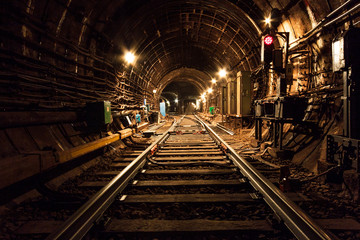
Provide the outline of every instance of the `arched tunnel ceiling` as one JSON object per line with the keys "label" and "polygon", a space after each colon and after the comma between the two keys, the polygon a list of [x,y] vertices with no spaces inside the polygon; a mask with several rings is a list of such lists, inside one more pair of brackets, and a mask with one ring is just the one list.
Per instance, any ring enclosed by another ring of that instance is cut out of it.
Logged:
{"label": "arched tunnel ceiling", "polygon": [[[43,67],[40,74],[36,67],[30,69],[29,73],[32,83],[31,87],[25,88],[12,82],[11,91],[4,90],[6,97],[11,98],[14,92],[22,93],[26,90],[21,104],[26,105],[29,99],[36,104],[40,101],[37,96],[42,97],[43,107],[64,106],[80,106],[88,101],[109,100],[120,109],[141,106],[143,97],[151,99],[155,96],[151,91],[155,88],[161,92],[167,84],[177,80],[177,76],[193,84],[201,92],[209,86],[209,81],[222,66],[230,70],[252,70],[259,66],[260,50],[260,33],[265,30],[264,18],[269,15],[272,8],[279,8],[282,14],[281,23],[277,30],[290,32],[290,40],[299,40],[304,43],[301,37],[326,18],[327,14],[340,6],[344,1],[332,0],[182,0],[14,0],[2,0],[1,19],[4,24],[1,45],[5,49],[11,54],[16,54],[28,61],[35,61]],[[15,74],[24,70],[19,64],[20,60],[16,59],[6,63],[6,69],[12,69],[20,83],[26,85],[28,80]],[[133,50],[139,56],[134,66],[126,66],[122,58],[125,49]],[[58,84],[55,90],[43,85],[42,81],[52,84],[54,80]],[[49,100],[46,96],[53,96],[55,91],[57,98]],[[357,0],[349,0],[353,3],[346,6],[350,8]],[[55,67],[56,71],[48,70]],[[33,94],[34,90],[38,95]]]}
{"label": "arched tunnel ceiling", "polygon": [[[229,1],[198,1],[185,1],[177,0],[165,1],[157,0],[153,1],[135,0],[126,2],[113,12],[112,22],[103,29],[107,36],[113,36],[113,42],[120,55],[126,48],[132,50],[139,56],[136,68],[145,79],[150,80],[155,87],[160,87],[162,81],[168,81],[165,76],[175,70],[183,68],[192,68],[214,77],[219,68],[231,69],[242,64],[240,68],[248,70],[253,68],[258,62],[258,54],[252,54],[254,49],[259,45],[258,37],[261,31],[253,18],[256,17],[258,22],[261,15],[260,9],[254,12],[252,18],[248,14],[250,9],[254,10],[256,6],[250,1],[237,1],[239,6]],[[247,7],[247,9],[242,9],[238,6]]]}

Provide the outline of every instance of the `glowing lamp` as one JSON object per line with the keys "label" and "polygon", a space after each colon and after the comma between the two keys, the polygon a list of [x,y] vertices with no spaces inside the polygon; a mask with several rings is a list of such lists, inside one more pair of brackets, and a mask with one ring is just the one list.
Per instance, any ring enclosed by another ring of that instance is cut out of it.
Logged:
{"label": "glowing lamp", "polygon": [[126,62],[130,64],[134,63],[135,59],[135,55],[133,53],[129,52],[127,52],[124,57]]}
{"label": "glowing lamp", "polygon": [[265,19],[265,23],[268,24],[272,23],[271,22],[271,18],[269,17]]}
{"label": "glowing lamp", "polygon": [[218,72],[220,73],[218,73],[221,78],[226,77],[227,73],[228,72],[224,69],[222,69]]}

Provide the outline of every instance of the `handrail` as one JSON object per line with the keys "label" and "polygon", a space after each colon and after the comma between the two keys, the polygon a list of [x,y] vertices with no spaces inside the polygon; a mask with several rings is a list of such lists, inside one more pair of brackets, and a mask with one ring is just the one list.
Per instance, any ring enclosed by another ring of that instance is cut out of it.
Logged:
{"label": "handrail", "polygon": [[57,239],[69,240],[82,239],[85,235],[93,226],[96,221],[97,221],[113,202],[120,192],[121,193],[131,180],[146,163],[146,157],[154,146],[164,141],[169,136],[169,132],[173,131],[173,130],[176,125],[176,119],[170,128],[162,135],[134,160],[105,186],[83,205],[71,216],[54,232],[49,235],[46,239],[50,240]]}
{"label": "handrail", "polygon": [[324,230],[308,215],[282,192],[260,173],[249,163],[245,159],[238,155],[236,151],[228,144],[221,139],[208,125],[197,116],[195,116],[198,120],[209,132],[216,140],[220,144],[224,144],[229,151],[228,156],[240,170],[243,175],[248,178],[251,185],[261,194],[263,198],[276,214],[284,223],[287,227],[294,235],[297,239],[309,239],[313,240],[318,239],[337,239]]}

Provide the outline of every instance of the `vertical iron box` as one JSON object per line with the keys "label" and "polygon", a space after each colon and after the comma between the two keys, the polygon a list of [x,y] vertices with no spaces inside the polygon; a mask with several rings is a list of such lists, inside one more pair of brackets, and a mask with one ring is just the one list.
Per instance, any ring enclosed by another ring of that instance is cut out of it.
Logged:
{"label": "vertical iron box", "polygon": [[237,84],[236,79],[230,79],[230,80],[227,84],[227,114],[232,115],[236,114],[236,99],[237,91],[236,93],[237,88]]}
{"label": "vertical iron box", "polygon": [[240,116],[247,116],[251,115],[251,95],[252,91],[251,80],[251,76],[250,78],[251,72],[249,71],[239,71],[237,74],[237,112],[236,114]]}
{"label": "vertical iron box", "polygon": [[87,122],[89,126],[102,126],[111,123],[111,106],[109,101],[98,101],[100,102],[95,102],[87,103]]}

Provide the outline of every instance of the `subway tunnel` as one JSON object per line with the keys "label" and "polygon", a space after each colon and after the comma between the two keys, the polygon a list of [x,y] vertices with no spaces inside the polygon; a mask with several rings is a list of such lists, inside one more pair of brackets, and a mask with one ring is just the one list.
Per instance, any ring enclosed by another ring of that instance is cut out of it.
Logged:
{"label": "subway tunnel", "polygon": [[[98,164],[105,164],[111,155],[125,152],[132,148],[146,150],[165,131],[158,131],[174,122],[189,121],[190,116],[196,116],[221,134],[239,156],[258,160],[276,168],[280,174],[275,185],[284,192],[297,192],[330,202],[324,218],[351,219],[351,224],[346,222],[332,233],[335,239],[360,239],[360,212],[358,208],[360,181],[359,77],[360,36],[359,23],[360,3],[355,0],[172,0],[1,0],[0,49],[1,53],[0,98],[0,183],[2,218],[1,225],[14,227],[2,227],[4,239],[31,239],[33,235],[17,234],[22,225],[9,217],[26,202],[42,197],[51,202],[50,196],[64,198],[59,189],[64,182],[71,181]],[[317,211],[326,211],[304,205],[317,219]],[[224,154],[229,154],[228,148],[218,143]],[[171,133],[181,135],[185,131],[179,130]],[[191,129],[193,123],[183,124]]]}

